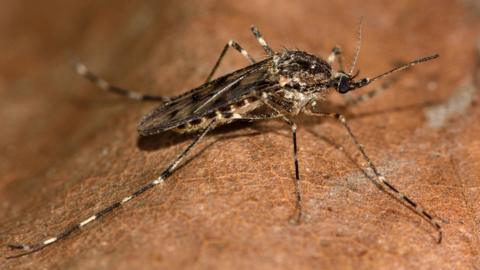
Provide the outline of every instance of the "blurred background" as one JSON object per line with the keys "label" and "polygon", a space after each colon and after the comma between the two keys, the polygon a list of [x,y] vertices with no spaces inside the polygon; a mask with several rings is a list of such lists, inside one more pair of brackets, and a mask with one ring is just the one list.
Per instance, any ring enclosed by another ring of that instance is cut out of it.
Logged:
{"label": "blurred background", "polygon": [[[255,23],[273,49],[298,48],[326,58],[334,45],[343,48],[346,64],[350,62],[355,51],[358,22],[363,15],[362,49],[358,65],[362,76],[374,76],[399,63],[439,52],[440,58],[403,73],[389,91],[352,109],[351,126],[378,167],[394,184],[444,221],[444,243],[435,245],[435,233],[426,222],[371,184],[358,168],[365,165],[340,126],[333,122],[303,121],[299,136],[301,169],[307,218],[300,226],[293,226],[288,223],[294,204],[289,130],[282,123],[272,122],[235,127],[209,136],[203,148],[162,187],[146,194],[109,217],[87,227],[81,232],[36,254],[16,260],[0,260],[1,269],[393,269],[479,269],[480,179],[480,112],[478,108],[480,3],[473,0],[439,1],[416,0],[394,1],[214,1],[55,1],[1,0],[0,8],[0,154],[0,255],[10,254],[5,244],[44,239],[124,196],[159,173],[188,142],[190,137],[177,138],[168,133],[141,144],[136,133],[136,122],[156,104],[138,103],[102,92],[75,74],[70,62],[73,57],[79,59],[96,73],[117,85],[151,94],[177,95],[203,83],[226,42],[234,38],[258,60],[265,56],[248,28]],[[246,66],[246,61],[234,52],[229,52],[217,75]],[[334,145],[345,146],[343,152]]]}

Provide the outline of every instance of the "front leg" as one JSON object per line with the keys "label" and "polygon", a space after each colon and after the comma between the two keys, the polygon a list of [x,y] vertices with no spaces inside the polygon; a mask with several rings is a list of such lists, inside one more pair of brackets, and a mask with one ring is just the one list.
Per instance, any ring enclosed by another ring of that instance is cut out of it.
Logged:
{"label": "front leg", "polygon": [[290,220],[292,224],[299,224],[303,216],[302,197],[300,178],[298,156],[297,138],[296,134],[297,130],[297,126],[289,116],[290,107],[287,104],[275,102],[275,98],[272,94],[262,93],[261,101],[275,112],[275,118],[282,118],[286,123],[290,125],[291,130],[292,134],[293,150],[293,154],[295,173],[295,181],[296,209],[294,214]]}
{"label": "front leg", "polygon": [[343,61],[342,52],[340,48],[341,47],[335,46],[331,51],[331,52],[327,59],[327,62],[331,65],[336,61],[337,61],[339,70],[342,72],[344,72],[344,68]]}
{"label": "front leg", "polygon": [[327,113],[315,112],[311,109],[306,109],[305,114],[316,116],[333,118],[339,121],[343,125],[347,132],[349,136],[364,159],[367,162],[368,166],[373,172],[375,176],[372,180],[374,180],[377,186],[381,188],[398,200],[402,202],[417,214],[423,218],[433,226],[438,233],[438,237],[437,242],[441,244],[442,238],[442,229],[440,224],[438,220],[436,219],[421,206],[417,203],[408,197],[397,188],[387,181],[385,177],[381,174],[380,174],[363,147],[359,142],[348,124],[346,119],[343,115],[335,113]]}
{"label": "front leg", "polygon": [[252,64],[256,63],[256,62],[244,48],[239,45],[236,41],[232,40],[230,40],[224,47],[219,57],[211,71],[208,76],[206,80],[206,83],[210,82],[212,78],[222,61],[225,55],[229,48],[233,48],[243,56]]}

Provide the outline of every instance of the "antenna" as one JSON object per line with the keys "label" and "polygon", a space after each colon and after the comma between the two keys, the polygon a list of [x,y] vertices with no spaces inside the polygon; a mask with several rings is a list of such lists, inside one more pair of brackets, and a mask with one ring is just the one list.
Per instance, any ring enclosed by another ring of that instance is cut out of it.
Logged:
{"label": "antenna", "polygon": [[368,81],[367,85],[368,84],[374,81],[398,71],[404,70],[413,66],[420,63],[432,60],[439,57],[439,54],[435,54],[433,55],[417,59],[410,62],[400,67],[394,68],[369,80]]}
{"label": "antenna", "polygon": [[350,70],[348,74],[348,75],[352,75],[353,72],[355,68],[360,53],[362,37],[362,31],[363,17],[360,17],[357,33],[357,43],[355,56],[354,56]]}

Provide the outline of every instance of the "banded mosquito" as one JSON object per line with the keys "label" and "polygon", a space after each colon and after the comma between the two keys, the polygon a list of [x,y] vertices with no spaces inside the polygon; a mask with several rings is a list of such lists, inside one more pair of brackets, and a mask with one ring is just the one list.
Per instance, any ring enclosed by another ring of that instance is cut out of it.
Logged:
{"label": "banded mosquito", "polygon": [[[438,232],[438,244],[442,239],[442,230],[439,220],[388,182],[378,170],[352,131],[343,114],[320,112],[316,110],[318,104],[323,102],[332,91],[344,94],[366,86],[391,74],[437,58],[437,54],[417,59],[383,73],[372,78],[367,77],[357,80],[358,72],[354,73],[360,50],[361,36],[361,27],[359,27],[358,45],[349,72],[344,71],[340,49],[335,46],[326,60],[304,51],[285,49],[277,53],[268,45],[256,27],[252,26],[251,31],[266,54],[266,58],[258,62],[234,40],[230,40],[225,46],[204,84],[176,97],[170,98],[142,94],[112,85],[92,72],[80,62],[75,62],[76,72],[103,90],[137,100],[156,100],[162,103],[141,119],[138,128],[139,136],[148,136],[172,130],[177,132],[198,133],[193,140],[169,165],[158,177],[140,187],[136,191],[72,226],[66,228],[57,235],[33,244],[10,244],[9,248],[23,250],[20,254],[13,255],[7,258],[17,258],[40,250],[67,237],[93,221],[97,220],[166,180],[178,167],[188,153],[214,128],[240,120],[254,121],[272,119],[280,119],[290,126],[292,136],[296,202],[294,221],[299,223],[303,215],[299,166],[297,156],[297,126],[291,117],[302,113],[315,116],[332,118],[338,120],[344,128],[374,175],[373,179],[376,185],[397,199],[424,219]],[[248,66],[212,80],[213,76],[230,47],[240,53],[250,62]],[[347,104],[354,104],[372,97],[384,89],[378,88],[350,100]],[[334,62],[338,62],[338,72],[332,68]]]}

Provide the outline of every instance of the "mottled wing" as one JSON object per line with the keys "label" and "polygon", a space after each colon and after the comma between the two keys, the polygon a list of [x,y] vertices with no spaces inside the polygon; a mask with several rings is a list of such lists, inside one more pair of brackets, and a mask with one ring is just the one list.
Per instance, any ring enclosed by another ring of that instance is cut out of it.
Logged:
{"label": "mottled wing", "polygon": [[[238,101],[250,95],[256,90],[260,90],[271,85],[267,80],[269,66],[272,59],[267,59],[216,79],[175,98],[169,102],[156,108],[142,119],[137,129],[141,135],[150,135],[162,132],[179,126],[190,121],[201,118],[206,115],[230,104]],[[217,96],[214,95],[220,92],[222,93]]]}

